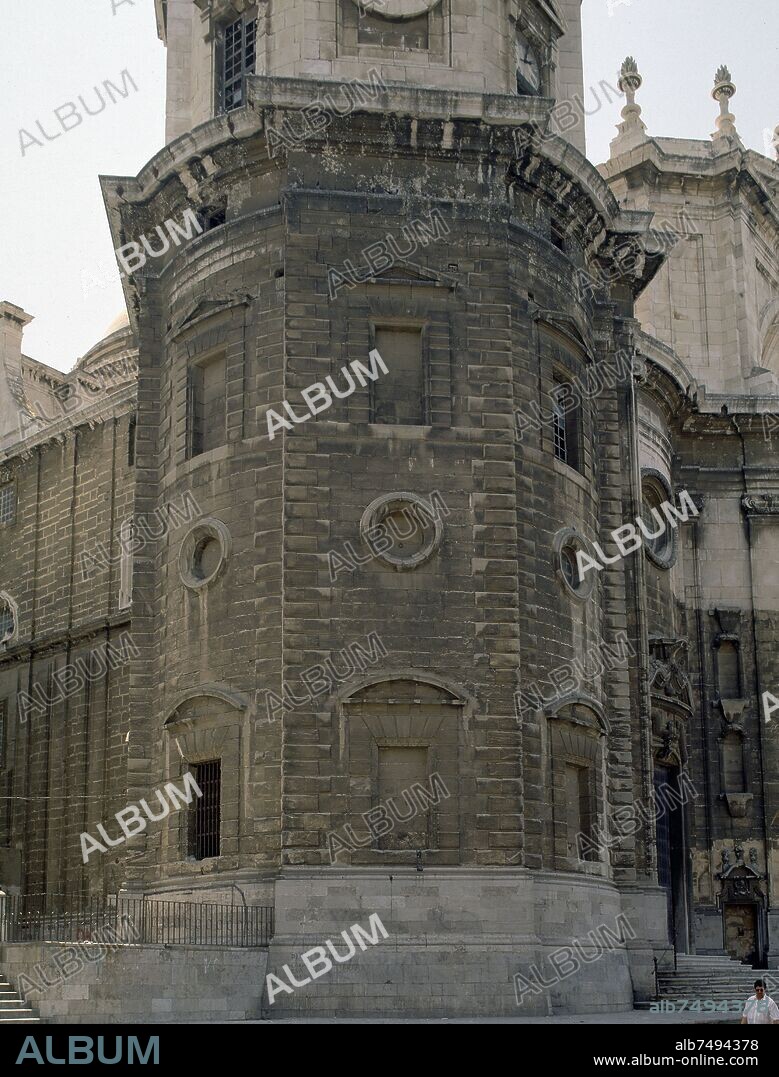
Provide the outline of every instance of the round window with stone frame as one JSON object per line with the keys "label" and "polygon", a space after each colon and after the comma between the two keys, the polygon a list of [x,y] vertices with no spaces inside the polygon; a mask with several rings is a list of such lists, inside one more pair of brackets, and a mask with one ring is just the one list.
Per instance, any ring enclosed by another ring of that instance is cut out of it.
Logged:
{"label": "round window with stone frame", "polygon": [[652,468],[642,468],[642,502],[640,523],[637,520],[637,530],[642,540],[648,558],[657,566],[666,570],[671,568],[677,557],[677,529],[670,524],[663,511],[663,504],[674,505],[673,490],[662,472]]}
{"label": "round window with stone frame", "polygon": [[184,586],[193,591],[200,591],[212,585],[223,573],[227,565],[231,552],[232,544],[230,532],[224,523],[218,519],[206,517],[200,520],[189,531],[182,542],[179,554],[179,573]]}
{"label": "round window with stone frame", "polygon": [[580,551],[596,562],[594,551],[581,533],[576,528],[564,528],[556,534],[553,545],[554,553],[554,568],[556,577],[570,596],[580,601],[586,601],[591,595],[597,574],[594,568],[583,574],[580,569],[578,554]]}
{"label": "round window with stone frame", "polygon": [[408,571],[419,567],[428,561],[440,547],[443,537],[443,527],[440,510],[431,499],[427,501],[419,495],[405,491],[379,496],[365,509],[360,522],[360,534],[363,542],[375,559],[398,571]]}

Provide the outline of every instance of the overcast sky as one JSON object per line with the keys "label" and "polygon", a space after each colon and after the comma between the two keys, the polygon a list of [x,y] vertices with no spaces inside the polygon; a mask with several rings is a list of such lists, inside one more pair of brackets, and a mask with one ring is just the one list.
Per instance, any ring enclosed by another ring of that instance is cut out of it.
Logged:
{"label": "overcast sky", "polygon": [[[134,175],[164,143],[165,52],[157,37],[152,0],[0,0],[4,31],[0,38],[0,76],[3,100],[0,139],[0,297],[21,306],[36,318],[25,332],[25,354],[66,370],[104,335],[105,328],[123,308],[123,298],[97,175]],[[741,138],[748,147],[766,153],[766,136],[779,121],[779,1],[767,0],[583,0],[585,87],[597,87],[602,79],[614,86],[621,59],[632,53],[646,81],[638,96],[650,135],[706,139],[714,129],[719,107],[710,96],[715,69],[728,63],[738,90],[731,104]],[[607,158],[623,100],[586,91],[588,155],[595,163]],[[106,103],[103,111],[89,117],[86,107],[98,113],[97,87]],[[83,122],[75,124],[67,102],[74,102]],[[23,129],[43,145],[26,138],[22,156],[19,131]],[[58,108],[70,130],[64,133],[53,112]]]}

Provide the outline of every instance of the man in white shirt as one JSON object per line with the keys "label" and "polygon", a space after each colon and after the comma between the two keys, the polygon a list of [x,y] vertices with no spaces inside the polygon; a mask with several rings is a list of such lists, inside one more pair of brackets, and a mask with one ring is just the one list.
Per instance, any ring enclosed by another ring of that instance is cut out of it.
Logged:
{"label": "man in white shirt", "polygon": [[747,1000],[740,1024],[779,1024],[779,1006],[766,994],[765,983],[761,978],[754,982],[755,994]]}

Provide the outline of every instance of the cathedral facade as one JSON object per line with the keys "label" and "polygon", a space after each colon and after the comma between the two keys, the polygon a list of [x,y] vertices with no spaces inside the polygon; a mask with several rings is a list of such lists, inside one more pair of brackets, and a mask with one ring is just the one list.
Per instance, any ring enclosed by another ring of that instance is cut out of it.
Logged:
{"label": "cathedral facade", "polygon": [[[266,970],[278,974],[302,952],[377,914],[388,935],[317,984],[273,998],[275,1014],[493,1014],[627,1009],[653,992],[653,966],[681,954],[732,955],[758,968],[775,967],[779,945],[779,744],[770,705],[779,702],[779,163],[744,147],[729,105],[736,88],[726,67],[714,77],[716,132],[704,141],[655,138],[641,119],[639,66],[628,58],[618,79],[626,103],[608,162],[596,168],[585,156],[580,0],[156,0],[159,33],[168,50],[167,145],[134,177],[102,177],[105,204],[123,275],[127,315],[66,375],[24,356],[21,335],[31,316],[9,301],[0,306],[0,889],[25,895],[127,894],[215,902],[235,894],[276,911]],[[116,814],[192,772],[202,794],[195,803],[112,845]],[[593,960],[572,977],[557,956],[566,947]]]}

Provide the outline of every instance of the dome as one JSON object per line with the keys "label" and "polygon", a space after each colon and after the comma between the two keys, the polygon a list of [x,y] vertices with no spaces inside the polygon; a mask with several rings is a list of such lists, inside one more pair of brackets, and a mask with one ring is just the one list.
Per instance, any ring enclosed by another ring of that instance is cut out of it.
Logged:
{"label": "dome", "polygon": [[126,311],[123,311],[115,317],[107,327],[103,335],[103,339],[120,330],[129,326],[129,319]]}

